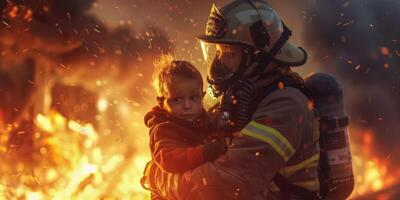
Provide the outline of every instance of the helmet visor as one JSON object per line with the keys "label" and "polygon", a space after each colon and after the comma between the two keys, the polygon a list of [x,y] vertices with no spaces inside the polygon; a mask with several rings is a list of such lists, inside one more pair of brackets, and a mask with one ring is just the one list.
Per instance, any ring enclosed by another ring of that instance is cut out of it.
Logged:
{"label": "helmet visor", "polygon": [[209,83],[214,84],[218,84],[232,77],[240,64],[241,58],[241,53],[237,52],[237,47],[241,51],[240,47],[235,46],[231,45],[214,43],[209,43],[201,41],[201,46],[204,58],[206,62],[207,66],[207,72]]}

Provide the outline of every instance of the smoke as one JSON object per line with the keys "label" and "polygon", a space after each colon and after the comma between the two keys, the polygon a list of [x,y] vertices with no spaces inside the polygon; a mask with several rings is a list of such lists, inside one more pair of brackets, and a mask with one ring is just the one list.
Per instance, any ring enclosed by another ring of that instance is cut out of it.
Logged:
{"label": "smoke", "polygon": [[365,129],[370,129],[375,132],[378,145],[382,147],[383,152],[390,153],[397,143],[400,127],[398,123],[400,116],[400,81],[398,77],[400,69],[400,27],[398,21],[400,17],[400,2],[395,0],[384,0],[336,1],[318,0],[305,12],[304,29],[304,34],[307,46],[313,53],[313,57],[319,59],[323,70],[334,74],[343,82],[347,101],[347,108],[350,115],[352,124]]}
{"label": "smoke", "polygon": [[31,60],[41,69],[37,70],[51,75],[56,75],[61,79],[70,79],[75,77],[75,84],[84,84],[86,88],[97,87],[93,84],[87,86],[88,82],[93,83],[97,80],[107,79],[111,82],[124,83],[125,87],[132,90],[130,97],[139,101],[143,101],[136,90],[136,86],[147,87],[150,82],[152,63],[155,57],[162,53],[167,53],[172,49],[172,45],[164,31],[149,23],[140,31],[133,31],[133,27],[127,26],[121,26],[112,29],[107,26],[94,15],[90,13],[94,0],[64,0],[60,1],[42,0],[9,0],[0,2],[1,13],[0,18],[0,67],[7,71],[12,71],[16,61]]}
{"label": "smoke", "polygon": [[58,64],[62,64],[68,68],[72,68],[84,61],[87,67],[99,65],[108,59],[112,59],[123,70],[136,63],[147,55],[156,55],[162,52],[168,52],[171,48],[170,44],[166,35],[156,27],[148,26],[143,31],[134,33],[130,27],[120,27],[114,30],[109,30],[104,24],[88,12],[93,4],[94,0],[65,0],[61,1],[39,0],[27,0],[23,1],[13,0],[6,3],[4,7],[0,25],[1,26],[0,33],[1,37],[0,44],[3,50],[7,48],[12,48],[14,54],[30,54],[36,56],[44,56],[53,60]]}

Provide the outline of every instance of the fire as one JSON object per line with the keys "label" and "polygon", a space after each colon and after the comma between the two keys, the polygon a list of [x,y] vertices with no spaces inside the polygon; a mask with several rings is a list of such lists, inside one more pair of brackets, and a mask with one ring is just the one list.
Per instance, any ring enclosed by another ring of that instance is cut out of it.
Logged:
{"label": "fire", "polygon": [[[35,144],[39,149],[37,156],[41,156],[41,165],[34,166],[30,166],[20,163],[15,166],[10,165],[7,167],[16,167],[19,174],[16,183],[6,177],[0,177],[2,181],[0,185],[0,199],[25,199],[29,200],[44,199],[104,199],[117,197],[121,197],[133,199],[149,199],[149,194],[142,189],[139,181],[142,175],[142,172],[149,158],[147,151],[142,151],[138,153],[119,151],[112,153],[108,152],[108,149],[99,144],[99,134],[90,123],[84,124],[66,118],[56,111],[52,111],[46,115],[38,114],[35,118],[35,123],[39,130],[34,136],[35,140]],[[27,169],[33,170],[33,173],[27,172]]]}
{"label": "fire", "polygon": [[356,142],[358,141],[355,138],[353,141],[353,167],[355,175],[355,187],[353,193],[351,197],[356,198],[368,194],[382,190],[393,185],[398,181],[396,178],[397,177],[396,172],[389,171],[389,164],[390,166],[389,158],[379,158],[376,154],[376,149],[374,149],[374,134],[370,131],[365,131],[360,134],[355,136],[361,137],[361,144]]}
{"label": "fire", "polygon": [[28,22],[32,21],[33,11],[25,6],[19,6],[12,4],[14,3],[8,2],[8,16],[13,19],[17,19],[15,18],[21,19]]}
{"label": "fire", "polygon": [[[128,28],[113,30],[89,13],[90,6],[77,8],[87,3],[65,1],[67,6],[49,1],[32,2],[28,1],[7,1],[4,9],[1,22],[7,29],[3,30],[0,43],[2,59],[0,65],[12,79],[10,90],[17,91],[10,94],[11,99],[16,102],[18,110],[27,107],[24,111],[12,110],[18,120],[6,121],[1,109],[0,114],[0,179],[0,199],[149,199],[149,193],[141,188],[140,181],[145,166],[150,157],[148,143],[148,132],[143,123],[143,116],[152,103],[147,97],[154,97],[146,86],[152,60],[161,52],[168,52],[170,43],[165,34],[155,29],[146,28],[146,34],[135,33]],[[91,94],[87,99],[78,94],[63,89],[57,90],[54,84],[75,87]],[[151,37],[151,47],[147,46]],[[61,102],[63,96],[67,103]]]}
{"label": "fire", "polygon": [[354,193],[358,195],[362,195],[371,192],[376,192],[394,183],[395,180],[388,173],[387,168],[387,164],[379,161],[373,162],[374,161],[363,160],[359,157],[355,157],[353,160],[354,162],[356,174],[355,181],[356,179],[356,187]]}
{"label": "fire", "polygon": [[[34,173],[28,173],[29,166],[19,163],[15,165],[18,173],[17,177],[20,182],[13,187],[7,187],[12,182],[3,178],[0,187],[0,199],[16,199],[21,198],[34,200],[39,199],[96,199],[122,197],[127,197],[135,199],[149,199],[149,193],[142,188],[139,181],[146,163],[150,159],[146,145],[139,147],[138,151],[108,150],[105,146],[100,144],[101,133],[95,130],[95,126],[89,123],[85,124],[80,122],[68,119],[56,111],[51,111],[48,115],[38,114],[35,118],[35,124],[41,130],[34,134],[35,144],[39,149],[38,153],[44,158],[41,167],[36,166],[32,169]],[[353,154],[353,163],[356,185],[351,198],[357,198],[367,194],[379,191],[396,183],[396,174],[389,170],[389,159],[378,158],[373,148],[374,138],[372,132],[368,131],[360,133],[361,140],[355,140],[358,135],[352,140]],[[100,98],[98,104],[108,103],[107,99]],[[127,105],[120,104],[120,109],[125,110]],[[106,111],[101,105],[98,110]]]}
{"label": "fire", "polygon": [[9,15],[11,18],[15,18],[17,15],[19,9],[18,6],[13,6],[11,10],[9,11]]}
{"label": "fire", "polygon": [[[43,159],[38,166],[31,167],[21,162],[9,167],[15,167],[17,174],[8,178],[17,177],[18,181],[14,182],[9,179],[2,177],[0,187],[0,199],[17,199],[21,198],[33,200],[40,199],[103,199],[112,198],[149,199],[149,193],[141,188],[140,180],[145,165],[150,158],[147,145],[139,146],[137,150],[110,150],[104,145],[100,144],[102,133],[97,131],[94,125],[90,123],[83,123],[68,119],[56,111],[52,111],[46,115],[37,114],[34,121],[39,130],[34,135],[35,145],[38,149],[38,153]],[[358,198],[371,193],[380,191],[398,182],[396,172],[390,171],[390,158],[378,158],[375,150],[373,149],[374,141],[374,134],[370,131],[353,131],[356,133],[352,139],[353,157],[353,164],[355,175],[355,188],[351,198]],[[101,97],[97,104],[97,109],[107,114],[104,105],[110,106],[112,101]],[[126,110],[128,106],[121,103],[116,110]],[[118,142],[117,147],[124,146]],[[142,132],[148,132],[144,128]],[[2,135],[3,140],[7,139]]]}

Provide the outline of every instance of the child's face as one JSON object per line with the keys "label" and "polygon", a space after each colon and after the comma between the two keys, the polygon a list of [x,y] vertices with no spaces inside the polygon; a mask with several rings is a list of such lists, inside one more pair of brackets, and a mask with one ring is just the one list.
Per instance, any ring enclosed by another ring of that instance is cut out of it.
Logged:
{"label": "child's face", "polygon": [[192,121],[199,117],[202,112],[202,102],[203,94],[201,84],[203,84],[198,81],[182,77],[175,77],[172,81],[171,85],[167,87],[167,93],[164,100],[163,105],[164,109],[171,114],[176,117],[190,121]]}

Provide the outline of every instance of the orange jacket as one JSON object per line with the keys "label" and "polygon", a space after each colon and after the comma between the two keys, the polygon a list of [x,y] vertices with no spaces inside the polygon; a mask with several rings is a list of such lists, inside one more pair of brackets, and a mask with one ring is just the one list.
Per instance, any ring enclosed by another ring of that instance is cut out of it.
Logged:
{"label": "orange jacket", "polygon": [[175,173],[181,173],[194,168],[204,163],[203,152],[204,144],[210,131],[206,129],[207,118],[205,114],[201,116],[200,119],[193,123],[178,119],[170,115],[164,110],[158,107],[155,107],[145,115],[145,125],[150,128],[149,132],[150,136],[150,147],[153,160],[165,171]]}

